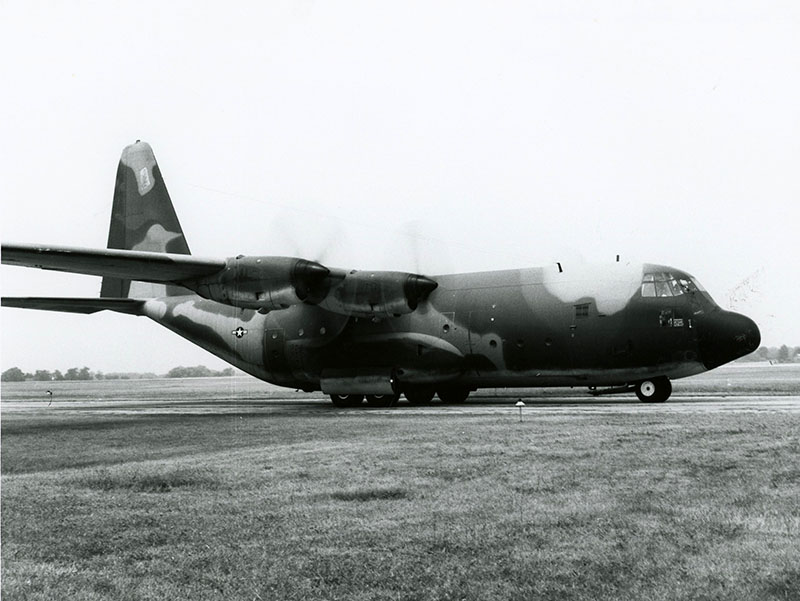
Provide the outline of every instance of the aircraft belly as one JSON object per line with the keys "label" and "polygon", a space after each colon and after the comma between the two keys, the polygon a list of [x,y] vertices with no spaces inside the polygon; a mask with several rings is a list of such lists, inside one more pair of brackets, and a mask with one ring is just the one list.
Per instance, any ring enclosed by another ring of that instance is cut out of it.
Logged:
{"label": "aircraft belly", "polygon": [[524,387],[528,388],[549,387],[566,387],[609,386],[620,385],[658,376],[668,376],[671,380],[695,375],[706,371],[705,365],[697,361],[682,361],[653,366],[601,369],[597,368],[576,370],[541,369],[522,372],[504,370],[489,374],[469,373],[459,378],[456,384],[476,388],[505,388]]}

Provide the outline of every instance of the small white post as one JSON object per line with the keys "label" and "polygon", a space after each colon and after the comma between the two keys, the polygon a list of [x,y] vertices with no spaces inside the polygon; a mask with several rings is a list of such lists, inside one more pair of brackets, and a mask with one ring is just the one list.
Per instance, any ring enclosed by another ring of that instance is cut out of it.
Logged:
{"label": "small white post", "polygon": [[522,409],[525,405],[525,404],[520,398],[516,404],[516,407],[520,408],[519,409],[519,421],[522,422]]}

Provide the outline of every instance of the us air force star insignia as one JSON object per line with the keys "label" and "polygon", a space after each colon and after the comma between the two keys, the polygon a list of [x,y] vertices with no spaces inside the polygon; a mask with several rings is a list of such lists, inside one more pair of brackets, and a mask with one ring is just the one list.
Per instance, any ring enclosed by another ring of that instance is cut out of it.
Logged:
{"label": "us air force star insignia", "polygon": [[235,337],[240,338],[241,338],[249,332],[245,329],[240,326],[231,332]]}

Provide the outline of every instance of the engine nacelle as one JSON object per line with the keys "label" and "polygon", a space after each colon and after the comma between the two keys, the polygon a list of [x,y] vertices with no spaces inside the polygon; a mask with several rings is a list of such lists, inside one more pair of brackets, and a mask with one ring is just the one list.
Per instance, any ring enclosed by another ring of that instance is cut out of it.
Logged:
{"label": "engine nacelle", "polygon": [[327,295],[328,287],[327,277],[331,271],[321,264],[303,259],[288,257],[249,257],[239,256],[227,259],[224,269],[211,276],[183,284],[205,298],[238,307],[266,311],[288,308],[289,306],[305,302],[315,304]]}
{"label": "engine nacelle", "polygon": [[333,285],[328,295],[319,303],[323,308],[338,313],[363,317],[378,318],[397,316],[413,312],[421,301],[425,300],[432,291],[438,286],[436,282],[424,276],[402,272],[381,271],[375,272],[350,271],[337,283]]}
{"label": "engine nacelle", "polygon": [[258,310],[263,312],[282,309],[301,303],[316,305],[339,314],[358,317],[381,318],[411,313],[438,286],[436,282],[424,276],[409,273],[385,271],[372,272],[331,270],[316,262],[290,257],[239,257],[226,259],[224,268],[213,275],[198,279],[177,282],[205,298],[237,307]]}

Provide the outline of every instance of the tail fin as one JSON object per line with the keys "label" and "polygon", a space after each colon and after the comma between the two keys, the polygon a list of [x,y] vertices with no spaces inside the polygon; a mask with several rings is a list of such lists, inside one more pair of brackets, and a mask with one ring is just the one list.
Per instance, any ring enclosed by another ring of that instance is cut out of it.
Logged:
{"label": "tail fin", "polygon": [[[107,248],[114,249],[166,252],[189,255],[190,251],[150,145],[145,142],[138,141],[123,150],[117,173]],[[100,296],[119,298],[148,298],[186,294],[190,292],[178,286],[140,282],[109,277],[103,277]]]}

